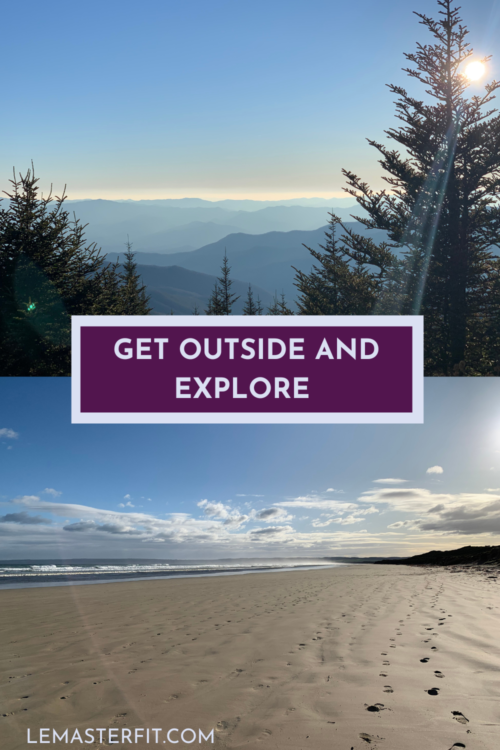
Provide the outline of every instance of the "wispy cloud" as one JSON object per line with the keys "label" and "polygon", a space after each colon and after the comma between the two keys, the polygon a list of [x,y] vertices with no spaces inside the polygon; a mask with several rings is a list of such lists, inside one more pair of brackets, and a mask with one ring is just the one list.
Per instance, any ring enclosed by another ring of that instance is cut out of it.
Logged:
{"label": "wispy cloud", "polygon": [[426,471],[427,474],[443,474],[444,470],[441,466],[436,465],[429,468]]}
{"label": "wispy cloud", "polygon": [[31,516],[25,511],[17,513],[10,513],[0,517],[0,523],[14,523],[24,525],[32,525],[47,524],[51,521],[47,519],[40,516]]}
{"label": "wispy cloud", "polygon": [[376,484],[391,485],[397,485],[405,483],[409,482],[407,481],[409,480],[398,478],[384,478],[380,479],[377,479],[372,481]]}
{"label": "wispy cloud", "polygon": [[317,509],[323,510],[328,509],[337,510],[338,512],[356,510],[358,506],[352,503],[345,502],[334,500],[323,499],[315,495],[310,495],[308,496],[301,496],[274,503],[276,507],[298,508]]}
{"label": "wispy cloud", "polygon": [[0,428],[0,438],[12,439],[16,439],[19,437],[19,433],[18,433],[13,430],[9,428]]}
{"label": "wispy cloud", "polygon": [[294,516],[287,513],[286,509],[275,507],[270,508],[259,511],[253,511],[250,515],[250,517],[256,520],[263,521],[267,523],[280,521],[281,522],[293,520]]}
{"label": "wispy cloud", "polygon": [[43,494],[47,494],[53,496],[53,497],[57,497],[62,495],[62,492],[56,490],[52,488],[46,488],[43,490]]}

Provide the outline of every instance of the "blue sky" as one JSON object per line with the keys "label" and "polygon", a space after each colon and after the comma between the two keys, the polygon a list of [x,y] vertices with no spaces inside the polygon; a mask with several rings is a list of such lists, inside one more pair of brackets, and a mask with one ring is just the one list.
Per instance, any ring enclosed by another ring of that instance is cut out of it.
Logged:
{"label": "blue sky", "polygon": [[248,426],[70,425],[70,379],[5,378],[0,381],[0,558],[106,557],[211,558],[238,556],[408,554],[435,548],[454,548],[468,544],[500,544],[500,391],[498,379],[425,379],[425,425]]}
{"label": "blue sky", "polygon": [[[404,52],[413,52],[417,40],[428,41],[412,10],[436,15],[436,0],[416,0],[412,2],[359,0],[354,4],[336,0],[255,0],[251,3],[226,0],[180,2],[157,0],[69,3],[56,0],[48,6],[29,0],[21,4],[9,3],[2,10],[2,51],[3,55],[1,141],[6,146],[0,155],[0,189],[6,189],[13,166],[25,172],[32,158],[45,190],[53,182],[57,193],[67,182],[69,198],[150,198],[194,196],[217,199],[235,197],[272,198],[340,195],[344,182],[339,170],[344,167],[357,171],[378,189],[380,169],[364,138],[381,139],[386,128],[394,124],[392,97],[384,83],[406,84]],[[497,53],[500,34],[500,0],[463,0],[462,14],[478,57]],[[493,58],[488,78],[500,77],[499,59]]]}

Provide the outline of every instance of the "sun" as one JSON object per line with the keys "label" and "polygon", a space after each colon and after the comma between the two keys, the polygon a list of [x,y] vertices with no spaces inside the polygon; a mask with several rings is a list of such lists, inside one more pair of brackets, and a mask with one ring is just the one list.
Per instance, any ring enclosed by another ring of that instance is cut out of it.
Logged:
{"label": "sun", "polygon": [[478,61],[473,61],[468,64],[465,70],[465,74],[467,78],[471,81],[476,81],[480,79],[484,75],[486,70],[485,66],[482,62]]}

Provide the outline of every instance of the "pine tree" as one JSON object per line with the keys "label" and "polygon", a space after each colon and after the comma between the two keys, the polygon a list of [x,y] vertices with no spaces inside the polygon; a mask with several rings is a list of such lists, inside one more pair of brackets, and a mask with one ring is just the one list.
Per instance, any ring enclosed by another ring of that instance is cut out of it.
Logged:
{"label": "pine tree", "polygon": [[297,301],[299,314],[306,315],[335,315],[370,314],[377,298],[377,280],[360,262],[356,262],[346,254],[342,246],[336,238],[336,228],[340,220],[330,212],[329,230],[325,232],[326,242],[317,250],[307,247],[312,256],[318,261],[309,274],[294,268],[296,275],[295,283],[301,295]]}
{"label": "pine tree", "polygon": [[268,315],[294,315],[293,311],[287,305],[284,293],[280,294],[280,300],[275,292],[275,294],[272,305],[268,309]]}
{"label": "pine tree", "polygon": [[249,284],[246,302],[243,308],[243,315],[262,315],[262,307],[260,299],[254,300],[253,293],[252,289],[250,284]]}
{"label": "pine tree", "polygon": [[439,17],[435,20],[417,12],[420,22],[433,38],[431,44],[418,44],[415,53],[405,55],[411,66],[403,70],[425,87],[425,101],[416,98],[400,86],[390,85],[389,89],[397,97],[396,112],[401,125],[385,132],[396,149],[369,139],[368,143],[379,152],[388,188],[376,193],[354,173],[343,169],[348,185],[346,190],[366,212],[368,217],[354,217],[369,229],[383,229],[387,234],[388,242],[377,244],[366,235],[346,230],[340,238],[345,255],[358,267],[350,267],[352,273],[357,272],[367,294],[374,290],[377,302],[371,306],[372,312],[383,314],[423,314],[425,321],[425,363],[427,375],[492,374],[500,364],[498,338],[498,312],[500,305],[500,263],[494,252],[500,241],[500,116],[488,106],[500,84],[495,81],[485,85],[483,94],[465,98],[469,82],[463,72],[464,63],[473,53],[466,40],[467,32],[451,0],[438,0]]}
{"label": "pine tree", "polygon": [[137,273],[137,264],[134,259],[134,255],[130,241],[127,238],[125,258],[121,275],[122,282],[121,291],[121,298],[122,302],[121,311],[121,315],[147,315],[153,310],[149,305],[149,301],[150,297],[146,294],[146,286],[142,284],[140,274]]}
{"label": "pine tree", "polygon": [[228,262],[226,250],[221,268],[221,275],[218,279],[219,284],[222,304],[224,312],[221,314],[228,315],[232,313],[233,304],[240,298],[231,292],[232,281],[230,277],[230,268]]}
{"label": "pine tree", "polygon": [[240,298],[231,292],[232,281],[230,277],[230,267],[228,263],[226,250],[221,268],[221,275],[217,280],[206,310],[206,315],[231,315],[233,305]]}
{"label": "pine tree", "polygon": [[119,314],[122,301],[121,280],[116,265],[107,264],[96,245],[86,242],[83,226],[76,219],[72,219],[64,206],[65,194],[54,199],[51,194],[44,198],[39,195],[38,181],[32,168],[27,173],[11,180],[12,189],[7,207],[0,207],[0,374],[7,376],[57,376],[70,374],[70,346],[71,314]]}
{"label": "pine tree", "polygon": [[210,297],[206,311],[205,310],[206,315],[222,315],[226,314],[225,309],[223,302],[222,294],[217,281],[215,281],[214,288],[211,297]]}

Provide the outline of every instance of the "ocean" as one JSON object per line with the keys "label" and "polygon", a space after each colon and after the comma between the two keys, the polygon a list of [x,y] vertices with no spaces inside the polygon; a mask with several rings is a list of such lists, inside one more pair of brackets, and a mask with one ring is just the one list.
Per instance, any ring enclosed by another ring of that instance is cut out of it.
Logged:
{"label": "ocean", "polygon": [[109,560],[103,559],[62,561],[58,560],[0,561],[0,589],[23,588],[139,580],[147,580],[162,578],[243,574],[257,572],[283,572],[297,570],[338,567],[347,564],[327,559],[291,558],[268,559],[179,560],[160,561],[156,560]]}

